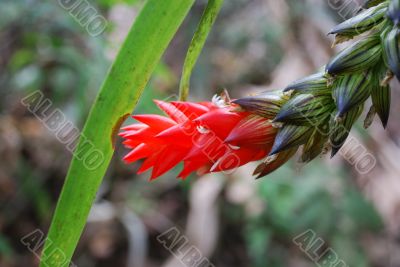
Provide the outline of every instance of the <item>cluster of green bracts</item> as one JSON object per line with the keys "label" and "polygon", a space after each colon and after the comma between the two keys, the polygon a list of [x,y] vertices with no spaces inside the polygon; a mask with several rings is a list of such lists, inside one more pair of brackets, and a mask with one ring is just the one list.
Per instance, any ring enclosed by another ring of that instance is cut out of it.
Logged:
{"label": "cluster of green bracts", "polygon": [[334,45],[357,38],[351,45],[334,56],[322,71],[295,82],[283,90],[276,91],[239,99],[234,102],[243,108],[243,109],[268,118],[275,127],[279,128],[274,144],[268,158],[258,167],[255,173],[262,176],[262,169],[267,164],[272,164],[277,157],[290,157],[302,146],[301,162],[309,162],[323,152],[331,150],[332,158],[343,145],[353,125],[363,111],[365,101],[371,96],[372,106],[364,124],[368,128],[374,115],[378,115],[385,128],[388,120],[390,107],[390,91],[389,82],[395,75],[400,81],[400,46],[399,42],[400,28],[400,0],[368,0],[359,12],[353,17],[336,26],[328,33],[336,35]]}

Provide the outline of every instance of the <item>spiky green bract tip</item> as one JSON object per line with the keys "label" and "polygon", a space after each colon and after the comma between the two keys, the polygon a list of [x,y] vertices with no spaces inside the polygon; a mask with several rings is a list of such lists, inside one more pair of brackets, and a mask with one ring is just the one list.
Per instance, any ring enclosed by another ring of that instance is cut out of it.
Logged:
{"label": "spiky green bract tip", "polygon": [[258,179],[261,178],[269,174],[277,169],[285,163],[295,154],[298,149],[298,147],[293,147],[295,148],[288,149],[268,158],[258,165],[253,174],[257,180]]}
{"label": "spiky green bract tip", "polygon": [[331,154],[333,158],[343,145],[347,138],[353,125],[360,115],[361,115],[364,104],[355,107],[345,114],[339,119],[332,116],[330,123],[330,134],[329,138],[332,149]]}
{"label": "spiky green bract tip", "polygon": [[328,34],[336,34],[341,36],[345,36],[351,38],[372,29],[374,27],[381,23],[384,19],[386,12],[387,3],[383,3],[376,6],[370,8],[361,12],[355,16],[339,24],[332,29]]}
{"label": "spiky green bract tip", "polygon": [[325,73],[321,72],[320,73],[316,73],[299,80],[296,81],[291,84],[284,89],[284,92],[294,91],[296,93],[314,93],[312,94],[319,93],[329,93],[331,89],[327,86],[328,82]]}
{"label": "spiky green bract tip", "polygon": [[320,121],[329,116],[334,108],[334,102],[330,94],[298,94],[291,99],[283,105],[280,111],[275,118],[273,122],[281,122],[288,123],[296,125],[310,125],[310,126],[319,124]]}
{"label": "spiky green bract tip", "polygon": [[272,91],[266,92],[256,95],[242,98],[232,101],[233,103],[238,105],[245,110],[264,117],[269,119],[273,119],[277,114],[284,103],[288,100],[289,96],[286,96],[281,90]]}
{"label": "spiky green bract tip", "polygon": [[383,32],[381,36],[382,40],[383,51],[383,55],[385,62],[388,66],[390,70],[394,73],[399,81],[400,81],[400,31],[397,27],[393,27],[393,29],[389,29],[389,28]]}
{"label": "spiky green bract tip", "polygon": [[400,20],[400,0],[392,0],[390,3],[387,13],[388,18],[397,26],[399,24]]}
{"label": "spiky green bract tip", "polygon": [[299,146],[305,144],[311,136],[313,131],[313,127],[305,126],[301,126],[286,124],[280,129],[275,139],[275,141],[270,153],[268,154],[271,156],[276,154],[287,149]]}
{"label": "spiky green bract tip", "polygon": [[326,72],[332,75],[341,75],[365,70],[373,66],[378,62],[381,57],[381,53],[380,40],[379,35],[372,35],[360,40],[356,42],[352,45],[338,53],[335,57],[333,57],[326,67]]}
{"label": "spiky green bract tip", "polygon": [[363,5],[364,8],[369,8],[377,5],[384,2],[387,2],[387,0],[365,0],[364,4]]}
{"label": "spiky green bract tip", "polygon": [[322,153],[323,150],[326,142],[327,142],[329,136],[327,131],[329,127],[328,123],[324,124],[325,128],[325,129],[320,128],[316,128],[313,133],[311,137],[305,145],[304,145],[300,160],[301,163],[308,163]]}
{"label": "spiky green bract tip", "polygon": [[333,94],[338,112],[337,116],[341,117],[352,108],[361,104],[370,96],[371,88],[372,77],[373,72],[369,70],[364,72],[352,74],[340,77],[336,80],[333,86]]}

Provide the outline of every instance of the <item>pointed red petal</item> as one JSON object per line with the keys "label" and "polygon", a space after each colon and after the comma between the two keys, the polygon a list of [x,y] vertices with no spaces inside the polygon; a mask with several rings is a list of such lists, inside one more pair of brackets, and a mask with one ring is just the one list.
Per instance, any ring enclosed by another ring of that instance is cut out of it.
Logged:
{"label": "pointed red petal", "polygon": [[225,140],[225,142],[239,147],[244,146],[251,146],[255,147],[264,146],[271,146],[274,141],[276,134],[277,130],[264,118],[260,116],[255,115],[251,115],[242,119],[233,129]]}
{"label": "pointed red petal", "polygon": [[153,129],[154,131],[159,132],[164,130],[175,125],[176,125],[175,121],[169,118],[163,116],[150,114],[144,114],[142,115],[137,115],[131,116],[135,119],[147,125]]}
{"label": "pointed red petal", "polygon": [[171,103],[182,112],[190,119],[192,120],[200,116],[209,111],[209,108],[208,108],[203,105],[195,103],[189,102],[176,101]]}
{"label": "pointed red petal", "polygon": [[212,102],[198,102],[197,104],[201,105],[209,109],[209,111],[217,109],[219,109],[219,107],[218,107]]}
{"label": "pointed red petal", "polygon": [[119,136],[124,137],[128,136],[146,128],[148,128],[148,126],[144,124],[140,123],[136,123],[138,124],[133,124],[122,128],[123,131],[118,134]]}
{"label": "pointed red petal", "polygon": [[209,162],[206,160],[196,160],[194,161],[184,161],[184,167],[180,173],[178,174],[178,178],[184,179],[188,177],[191,173],[203,167],[207,166]]}
{"label": "pointed red petal", "polygon": [[158,100],[154,100],[154,101],[161,110],[165,112],[168,116],[176,122],[178,123],[182,123],[187,121],[188,119],[183,112],[182,112],[177,108],[173,105],[173,104]]}
{"label": "pointed red petal", "polygon": [[197,136],[194,140],[194,144],[191,149],[186,155],[185,160],[193,160],[196,158],[206,158],[210,161],[214,162],[224,155],[229,150],[229,146],[223,142],[220,138],[210,133],[209,134],[205,134]]}
{"label": "pointed red petal", "polygon": [[162,151],[158,157],[157,161],[155,162],[150,180],[153,180],[162,175],[166,172],[171,169],[175,166],[181,161],[182,161],[185,155],[186,155],[186,151],[184,150],[180,150],[169,148],[170,149],[167,148]]}
{"label": "pointed red petal", "polygon": [[126,140],[121,143],[127,148],[129,148],[133,149],[137,146],[143,143],[140,141],[128,139],[124,139]]}
{"label": "pointed red petal", "polygon": [[211,131],[220,138],[225,139],[230,132],[233,127],[240,121],[242,117],[237,113],[233,113],[221,108],[207,113],[201,116],[194,120],[195,122]]}
{"label": "pointed red petal", "polygon": [[139,143],[151,143],[159,144],[161,143],[159,139],[154,138],[157,133],[152,128],[149,127],[145,128],[144,128],[138,131],[131,132],[127,132],[127,134],[123,137],[134,142]]}
{"label": "pointed red petal", "polygon": [[188,123],[176,125],[165,130],[159,133],[155,138],[159,139],[162,142],[168,144],[173,144],[186,147],[190,147],[193,146],[193,142],[191,140],[191,136],[192,138],[191,132],[195,131],[196,130],[194,126],[191,122],[186,122]]}
{"label": "pointed red petal", "polygon": [[[155,152],[144,161],[139,169],[138,168],[137,174],[141,174],[154,166],[160,153]],[[162,149],[161,147],[160,152]]]}
{"label": "pointed red petal", "polygon": [[146,127],[146,125],[144,124],[139,123],[135,123],[135,124],[128,125],[124,127],[121,128],[121,130],[126,131],[132,131],[139,130]]}
{"label": "pointed red petal", "polygon": [[210,171],[213,172],[225,171],[235,169],[243,165],[244,165],[253,160],[253,158],[257,155],[259,151],[257,150],[245,148],[241,148],[237,150],[231,150],[223,156],[220,158],[218,160],[211,169]]}
{"label": "pointed red petal", "polygon": [[143,158],[145,158],[149,156],[153,153],[153,149],[149,146],[145,144],[142,143],[134,149],[123,158],[126,163],[131,163]]}

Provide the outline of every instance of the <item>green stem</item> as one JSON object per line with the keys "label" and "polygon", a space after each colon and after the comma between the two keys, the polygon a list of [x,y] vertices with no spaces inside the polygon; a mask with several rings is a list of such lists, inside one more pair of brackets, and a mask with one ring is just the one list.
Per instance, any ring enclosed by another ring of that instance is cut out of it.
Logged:
{"label": "green stem", "polygon": [[210,31],[218,15],[224,1],[225,0],[209,0],[206,8],[202,16],[199,24],[194,35],[189,47],[185,60],[181,79],[180,83],[179,94],[179,99],[182,101],[186,101],[189,94],[190,80],[191,74],[198,58],[203,48]]}
{"label": "green stem", "polygon": [[155,67],[195,0],[148,0],[136,20],[106,78],[92,108],[83,130],[66,178],[55,212],[44,248],[41,260],[41,267],[66,266],[70,261],[86,222],[88,214],[95,198],[96,194],[113,154],[113,142],[116,132],[126,116],[130,114],[134,108]]}

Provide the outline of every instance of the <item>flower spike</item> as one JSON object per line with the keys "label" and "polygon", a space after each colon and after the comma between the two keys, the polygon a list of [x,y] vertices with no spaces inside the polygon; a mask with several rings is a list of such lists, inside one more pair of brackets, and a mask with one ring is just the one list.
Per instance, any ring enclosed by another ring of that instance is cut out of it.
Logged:
{"label": "flower spike", "polygon": [[122,128],[120,135],[126,148],[130,150],[123,159],[128,163],[144,160],[137,173],[152,169],[151,180],[159,177],[182,161],[184,167],[177,177],[184,179],[194,171],[200,175],[211,172],[230,171],[249,162],[261,160],[253,175],[259,178],[271,173],[285,163],[299,151],[300,156],[299,161],[305,163],[309,162],[321,154],[325,154],[330,151],[333,158],[344,144],[354,124],[361,114],[366,100],[371,97],[372,106],[364,122],[367,128],[375,117],[379,117],[385,129],[389,116],[391,95],[390,80],[395,77],[400,81],[400,0],[367,0],[355,16],[334,27],[328,34],[335,34],[335,44],[361,36],[352,44],[332,58],[321,71],[294,82],[282,90],[270,91],[237,99],[231,100],[226,91],[221,96],[214,96],[211,102],[166,102],[155,100],[156,105],[168,116],[152,115],[136,115],[132,117],[138,122]]}

